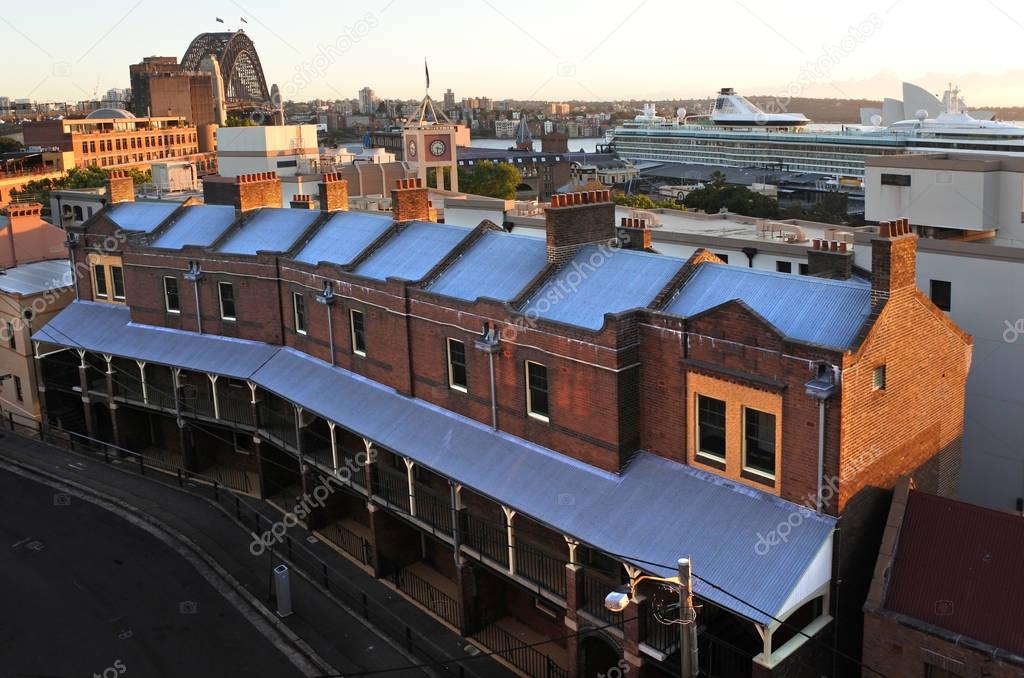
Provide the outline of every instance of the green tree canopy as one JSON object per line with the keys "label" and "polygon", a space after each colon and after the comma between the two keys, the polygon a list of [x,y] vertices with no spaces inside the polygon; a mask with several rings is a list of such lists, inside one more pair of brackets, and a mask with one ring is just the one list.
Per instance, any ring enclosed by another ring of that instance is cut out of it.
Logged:
{"label": "green tree canopy", "polygon": [[684,202],[687,207],[701,210],[710,214],[717,213],[723,208],[733,213],[751,217],[775,219],[779,217],[779,209],[777,200],[768,196],[759,194],[745,187],[725,184],[723,174],[717,172],[712,175],[711,181],[702,188],[693,191],[684,198]]}
{"label": "green tree canopy", "polygon": [[14,138],[4,136],[0,136],[0,152],[14,152],[23,150],[24,146]]}
{"label": "green tree canopy", "polygon": [[[110,171],[93,165],[83,168],[72,168],[64,176],[54,179],[49,178],[30,181],[20,190],[12,190],[12,197],[19,197],[32,199],[40,202],[45,206],[49,205],[50,193],[53,190],[87,188],[99,187],[104,186]],[[144,172],[136,169],[127,170],[136,185],[147,184],[151,182],[151,174],[148,170]]]}
{"label": "green tree canopy", "polygon": [[472,194],[503,199],[515,199],[516,189],[522,180],[521,174],[518,168],[508,163],[494,163],[490,161],[482,161],[472,166],[465,166],[458,168],[459,191]]}

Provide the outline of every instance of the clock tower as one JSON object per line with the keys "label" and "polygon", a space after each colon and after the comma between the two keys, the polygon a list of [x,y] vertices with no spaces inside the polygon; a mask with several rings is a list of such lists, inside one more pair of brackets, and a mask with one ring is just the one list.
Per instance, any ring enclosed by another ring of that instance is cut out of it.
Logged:
{"label": "clock tower", "polygon": [[415,115],[403,128],[403,138],[404,158],[417,172],[416,176],[423,181],[423,186],[428,186],[428,170],[434,168],[435,182],[433,187],[458,191],[457,157],[456,142],[458,128],[443,112],[436,109],[430,97],[426,93]]}

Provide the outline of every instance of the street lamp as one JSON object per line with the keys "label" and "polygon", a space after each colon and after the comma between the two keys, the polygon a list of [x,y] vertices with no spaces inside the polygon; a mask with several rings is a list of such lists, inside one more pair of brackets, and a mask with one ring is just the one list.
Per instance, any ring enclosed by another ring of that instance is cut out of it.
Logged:
{"label": "street lamp", "polygon": [[665,622],[658,619],[661,624],[680,624],[680,636],[681,674],[683,678],[694,678],[699,675],[698,650],[696,628],[696,612],[692,604],[691,567],[689,558],[680,558],[678,562],[678,577],[667,578],[644,575],[639,577],[607,594],[603,603],[607,610],[617,613],[623,612],[636,598],[636,591],[641,582],[649,580],[671,585],[679,592],[680,620]]}
{"label": "street lamp", "polygon": [[76,300],[80,300],[79,280],[76,268],[77,267],[75,254],[75,250],[78,239],[76,234],[68,231],[64,245],[68,249],[70,260],[70,270],[74,281]]}

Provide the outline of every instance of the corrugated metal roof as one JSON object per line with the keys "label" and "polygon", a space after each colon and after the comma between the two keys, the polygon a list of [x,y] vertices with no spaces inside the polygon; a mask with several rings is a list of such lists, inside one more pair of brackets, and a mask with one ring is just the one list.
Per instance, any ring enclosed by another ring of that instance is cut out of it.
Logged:
{"label": "corrugated metal roof", "polygon": [[417,221],[411,223],[399,233],[393,236],[354,270],[356,274],[379,280],[385,280],[392,277],[413,281],[420,280],[464,239],[471,232],[468,228],[429,222]]}
{"label": "corrugated metal roof", "polygon": [[[409,399],[383,386],[290,349],[283,349],[252,377],[263,387],[431,469],[604,551],[673,567],[680,556],[691,555],[698,573],[763,610],[777,615],[787,596],[831,534],[835,521],[764,493],[647,453],[639,454],[620,477],[418,400]],[[695,582],[695,593],[756,620],[768,621],[763,615],[700,582]],[[788,521],[800,524],[787,535],[787,541],[763,553],[757,549],[761,534],[767,534]],[[674,573],[644,565],[665,575]]]}
{"label": "corrugated metal roof", "polygon": [[427,286],[428,290],[449,296],[470,301],[485,297],[505,301],[513,299],[541,272],[547,262],[545,241],[527,236],[520,236],[489,230],[436,279]]}
{"label": "corrugated metal roof", "polygon": [[114,205],[109,211],[106,216],[123,230],[149,233],[154,230],[174,212],[182,204],[177,202],[125,202]]}
{"label": "corrugated metal roof", "polygon": [[589,245],[580,249],[575,256],[555,273],[525,305],[523,310],[525,314],[591,329],[599,329],[604,325],[604,315],[648,306],[686,262],[681,259],[643,252],[605,248],[595,245]]}
{"label": "corrugated metal roof", "polygon": [[166,365],[170,365],[242,379],[247,378],[277,352],[277,347],[258,342],[202,334],[152,326],[137,325],[130,322],[130,311],[126,306],[76,300],[32,336],[35,340]]}
{"label": "corrugated metal roof", "polygon": [[[695,573],[748,602],[744,603],[696,579],[694,593],[762,624],[770,619],[749,605],[779,616],[796,586],[818,587],[828,581],[829,566],[817,571],[810,566],[825,554],[836,521],[765,493],[648,453],[639,453],[621,475],[609,473],[425,402],[400,395],[396,391],[292,349],[127,323],[128,310],[118,306],[76,301],[36,334],[33,339],[251,380],[270,391],[418,463],[601,550],[625,557],[649,572],[672,576],[676,559],[686,554],[694,559]],[[764,537],[786,524],[786,537],[771,549],[758,548]]]}
{"label": "corrugated metal roof", "polygon": [[723,264],[706,263],[701,265],[680,291],[665,307],[666,311],[685,316],[691,316],[732,300],[741,300],[790,339],[846,350],[850,347],[871,310],[870,285],[854,281],[839,281],[760,270]]}
{"label": "corrugated metal roof", "polygon": [[260,251],[281,252],[288,251],[299,237],[322,213],[317,210],[282,208],[262,208],[244,223],[219,246],[217,252],[234,254],[255,254]]}
{"label": "corrugated metal roof", "polygon": [[162,248],[179,249],[187,245],[209,246],[223,234],[236,219],[236,212],[232,206],[220,205],[194,205],[185,208],[179,217],[168,226],[153,242],[153,246]]}
{"label": "corrugated metal roof", "polygon": [[323,261],[344,265],[351,262],[393,224],[393,219],[389,216],[343,211],[332,216],[308,241],[297,254],[296,260],[315,265]]}
{"label": "corrugated metal roof", "polygon": [[1018,516],[916,491],[910,491],[900,532],[885,605],[888,609],[967,637],[1024,656],[1024,624],[1018,623],[1024,604],[1024,585],[1020,582],[1024,568],[1024,521]]}
{"label": "corrugated metal roof", "polygon": [[37,294],[49,290],[69,287],[74,284],[69,260],[61,259],[55,259],[20,265],[6,269],[0,277],[0,291],[16,294],[25,295]]}

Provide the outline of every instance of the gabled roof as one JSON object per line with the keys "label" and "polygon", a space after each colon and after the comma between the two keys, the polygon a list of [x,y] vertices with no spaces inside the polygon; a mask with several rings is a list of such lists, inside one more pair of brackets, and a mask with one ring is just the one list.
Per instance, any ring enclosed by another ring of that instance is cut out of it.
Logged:
{"label": "gabled roof", "polygon": [[667,256],[635,251],[588,245],[579,250],[573,258],[558,270],[528,299],[521,310],[524,314],[596,330],[603,327],[605,314],[647,307],[685,265],[683,260]]}
{"label": "gabled roof", "polygon": [[180,216],[163,229],[152,244],[155,248],[180,249],[187,245],[208,246],[217,240],[236,220],[235,207],[223,205],[192,205],[184,208]]}
{"label": "gabled roof", "polygon": [[317,210],[282,208],[262,208],[240,225],[238,229],[227,236],[225,241],[216,248],[218,252],[230,254],[244,254],[253,255],[260,251],[277,252],[284,252],[290,249],[295,242],[302,234],[322,213]]}
{"label": "gabled roof", "polygon": [[106,213],[106,217],[123,230],[147,233],[151,233],[177,209],[182,205],[177,202],[124,202],[113,205]]}
{"label": "gabled roof", "polygon": [[911,490],[908,496],[885,601],[887,609],[1024,657],[1024,625],[1019,622],[1024,607],[1024,584],[1020,578],[1024,568],[1024,519],[1015,515],[921,492]]}
{"label": "gabled roof", "polygon": [[468,301],[474,301],[479,298],[489,298],[507,302],[518,296],[533,279],[543,270],[547,263],[546,244],[544,240],[533,237],[514,235],[497,231],[487,231],[435,279],[426,286],[426,290]]}
{"label": "gabled roof", "polygon": [[[837,521],[769,494],[655,455],[639,452],[621,474],[610,473],[425,402],[399,394],[395,390],[292,349],[210,335],[132,324],[128,307],[90,302],[74,302],[33,336],[34,340],[251,380],[263,388],[380,445],[536,519],[558,531],[661,576],[672,576],[678,557],[692,556],[696,574],[734,595],[729,595],[695,577],[694,593],[761,624],[787,615],[808,591],[815,591],[830,580],[831,535]],[[790,526],[784,539],[768,549],[759,546],[782,525]]]}
{"label": "gabled roof", "polygon": [[394,223],[390,215],[379,215],[356,212],[342,211],[337,213],[321,226],[300,248],[294,259],[313,265],[324,262],[346,265],[353,261]]}
{"label": "gabled roof", "polygon": [[840,281],[781,273],[724,264],[703,263],[662,310],[684,316],[693,316],[732,300],[741,301],[790,339],[842,350],[850,348],[870,313],[871,307],[870,285],[857,281]]}
{"label": "gabled roof", "polygon": [[470,234],[471,230],[467,228],[424,221],[414,221],[390,238],[378,249],[355,268],[354,273],[377,280],[385,280],[392,277],[413,281],[422,279],[463,240]]}

